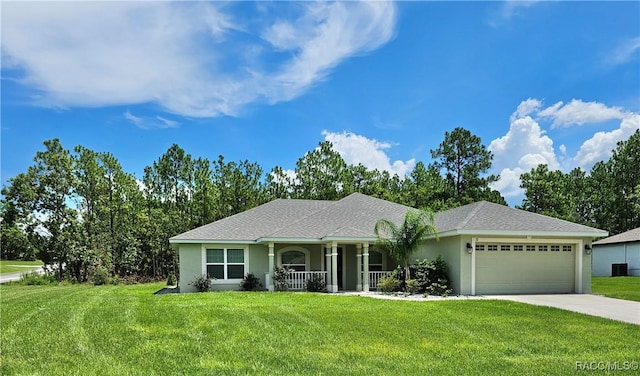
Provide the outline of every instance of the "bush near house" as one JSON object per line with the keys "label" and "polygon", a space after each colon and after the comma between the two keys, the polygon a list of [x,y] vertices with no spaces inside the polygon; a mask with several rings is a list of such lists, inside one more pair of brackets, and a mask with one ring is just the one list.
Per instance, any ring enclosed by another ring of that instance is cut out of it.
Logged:
{"label": "bush near house", "polygon": [[326,285],[323,278],[319,275],[313,275],[313,276],[309,278],[306,282],[305,286],[305,290],[309,292],[327,292],[326,289]]}
{"label": "bush near house", "polygon": [[189,285],[194,286],[198,292],[205,292],[210,291],[213,278],[211,278],[206,274],[202,274],[190,282]]}
{"label": "bush near house", "polygon": [[412,294],[446,295],[450,294],[452,290],[449,285],[446,262],[439,256],[436,260],[430,261],[425,259],[421,260],[416,260],[415,264],[410,265],[410,279],[405,280],[405,274],[403,268],[399,267],[381,279],[378,283],[378,291],[385,292],[398,292],[403,291]]}
{"label": "bush near house", "polygon": [[252,273],[248,273],[243,279],[240,284],[241,289],[244,291],[254,291],[262,288],[263,287],[258,277],[257,277]]}

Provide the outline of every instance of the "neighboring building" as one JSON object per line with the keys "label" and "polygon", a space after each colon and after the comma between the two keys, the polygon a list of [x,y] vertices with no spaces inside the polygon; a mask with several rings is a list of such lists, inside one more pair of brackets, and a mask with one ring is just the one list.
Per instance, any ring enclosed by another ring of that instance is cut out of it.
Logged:
{"label": "neighboring building", "polygon": [[[296,270],[289,281],[292,289],[303,289],[305,281],[315,274],[325,279],[329,292],[344,290],[367,291],[375,287],[379,278],[396,266],[387,254],[373,248],[376,238],[373,230],[376,222],[382,218],[401,223],[407,210],[416,209],[360,194],[355,193],[338,201],[278,199],[249,210],[172,237],[169,242],[179,251],[181,291],[195,291],[188,283],[205,272],[214,277],[213,289],[238,289],[242,277],[249,272],[258,276],[269,290],[273,289],[271,274],[275,266],[286,265]],[[429,239],[415,255],[416,259],[442,257],[448,264],[451,283],[455,293],[465,295],[520,293],[590,293],[591,263],[584,250],[593,239],[608,235],[605,231],[489,202],[479,202],[435,214],[439,240]]]}
{"label": "neighboring building", "polygon": [[[640,227],[632,230],[603,239],[593,243],[593,256],[592,254],[593,263],[592,276],[610,276],[620,274],[613,272],[626,270],[626,274],[634,276],[640,276]],[[625,266],[618,264],[626,264],[626,268]],[[612,266],[615,264],[619,266]]]}

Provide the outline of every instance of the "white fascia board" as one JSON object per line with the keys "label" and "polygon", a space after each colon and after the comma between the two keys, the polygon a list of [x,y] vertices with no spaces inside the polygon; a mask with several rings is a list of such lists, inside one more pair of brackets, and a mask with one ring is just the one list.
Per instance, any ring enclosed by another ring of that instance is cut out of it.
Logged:
{"label": "white fascia board", "polygon": [[342,243],[350,243],[357,244],[365,242],[372,243],[376,241],[376,237],[364,237],[360,238],[350,237],[333,237],[329,236],[327,237],[323,237],[321,240],[324,242],[329,242],[334,241]]}
{"label": "white fascia board", "polygon": [[253,240],[237,240],[215,239],[169,239],[169,244],[200,244],[204,243],[211,244],[257,244],[257,242]]}
{"label": "white fascia board", "polygon": [[316,239],[312,238],[277,238],[264,237],[256,239],[255,243],[267,243],[271,242],[276,243],[293,243],[298,244],[302,243],[309,244],[314,244],[323,243],[323,240],[319,238]]}
{"label": "white fascia board", "polygon": [[439,237],[446,237],[459,235],[480,236],[501,236],[521,238],[524,237],[550,237],[573,238],[597,238],[602,236],[608,232],[604,231],[582,232],[574,232],[552,231],[547,232],[543,231],[521,231],[503,230],[499,231],[491,230],[450,230],[438,234]]}

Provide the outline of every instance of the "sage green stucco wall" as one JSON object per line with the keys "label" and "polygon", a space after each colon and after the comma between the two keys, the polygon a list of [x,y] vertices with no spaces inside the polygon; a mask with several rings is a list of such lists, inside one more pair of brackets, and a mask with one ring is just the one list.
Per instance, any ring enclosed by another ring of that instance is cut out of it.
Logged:
{"label": "sage green stucco wall", "polygon": [[451,286],[455,294],[469,294],[466,292],[466,285],[469,285],[468,289],[470,290],[470,281],[468,273],[462,273],[463,268],[471,266],[465,266],[469,261],[464,258],[461,259],[461,249],[463,242],[460,236],[441,238],[437,241],[433,240],[426,241],[414,258],[419,259],[435,260],[439,255],[445,261],[448,267],[448,274]]}
{"label": "sage green stucco wall", "polygon": [[202,274],[202,259],[201,244],[181,244],[179,247],[179,270],[180,274],[179,279],[180,292],[194,292],[197,290],[193,287],[188,284]]}
{"label": "sage green stucco wall", "polygon": [[249,269],[246,273],[252,273],[259,278],[261,282],[264,290],[266,289],[265,274],[269,272],[268,253],[268,246],[257,244],[253,244],[249,246]]}

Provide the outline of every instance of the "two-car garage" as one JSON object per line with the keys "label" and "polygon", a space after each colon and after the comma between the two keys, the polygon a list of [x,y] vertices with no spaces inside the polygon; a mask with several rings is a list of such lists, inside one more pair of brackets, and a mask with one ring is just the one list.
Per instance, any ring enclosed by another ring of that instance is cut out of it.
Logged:
{"label": "two-car garage", "polygon": [[500,294],[527,294],[544,292],[549,293],[571,293],[578,292],[576,288],[576,244],[550,243],[526,243],[480,242],[475,244],[475,291],[477,295]]}

